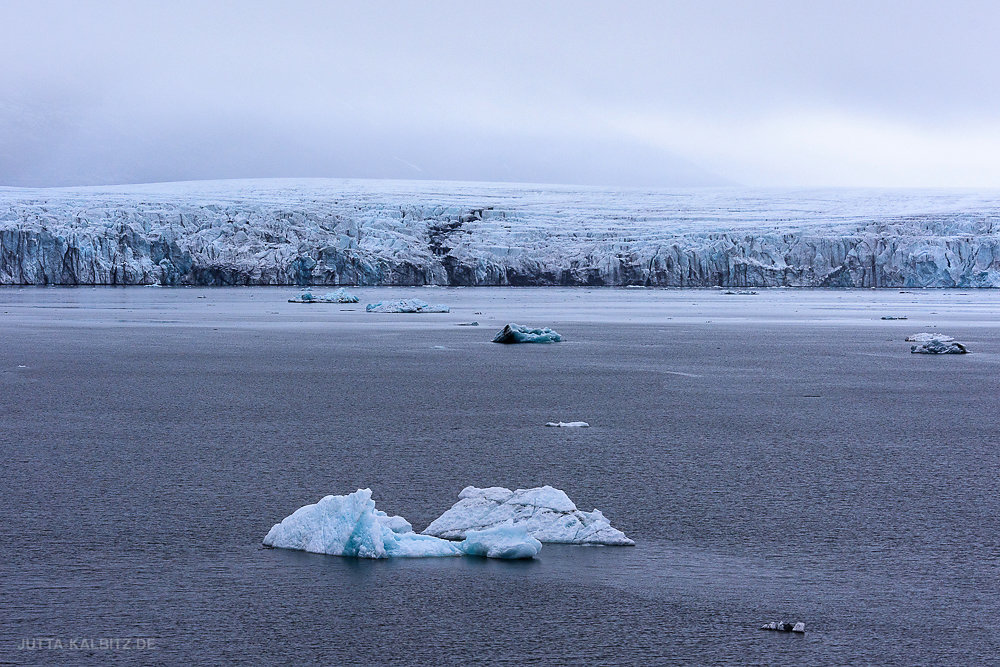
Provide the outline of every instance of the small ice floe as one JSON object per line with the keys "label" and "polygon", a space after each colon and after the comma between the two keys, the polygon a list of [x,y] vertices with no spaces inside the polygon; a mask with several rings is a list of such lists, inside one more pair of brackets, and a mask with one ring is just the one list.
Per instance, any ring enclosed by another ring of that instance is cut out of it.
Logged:
{"label": "small ice floe", "polygon": [[942,342],[953,342],[955,338],[942,334],[923,332],[906,337],[904,341],[913,342],[925,343],[930,341],[936,339]]}
{"label": "small ice floe", "polygon": [[438,304],[431,304],[416,298],[391,301],[383,301],[366,305],[366,312],[381,313],[446,313],[450,312],[449,306]]}
{"label": "small ice floe", "polygon": [[883,316],[879,319],[884,320],[906,320],[909,318],[906,316]]}
{"label": "small ice floe", "polygon": [[529,535],[524,527],[509,525],[502,525],[484,530],[471,530],[467,532],[464,540],[457,545],[465,555],[507,559],[523,559],[532,558],[538,554],[542,547],[542,543]]}
{"label": "small ice floe", "polygon": [[478,327],[479,325],[478,321],[474,321],[470,322],[466,322],[458,323],[457,326],[459,326]]}
{"label": "small ice floe", "polygon": [[409,522],[398,516],[390,516],[376,508],[369,489],[359,489],[353,493],[341,496],[329,495],[314,504],[303,506],[271,528],[263,540],[265,546],[341,556],[376,559],[399,557],[444,557],[474,555],[495,558],[531,558],[539,552],[542,545],[523,530],[505,526],[493,531],[470,531],[469,539],[458,543],[429,535],[414,533]]}
{"label": "small ice floe", "polygon": [[459,493],[459,502],[430,524],[423,532],[428,535],[449,539],[465,539],[475,531],[508,525],[524,529],[528,535],[544,543],[556,543],[631,546],[635,543],[619,530],[613,527],[600,511],[596,509],[589,513],[580,511],[564,492],[549,486],[512,491],[501,487],[480,488],[468,486]]}
{"label": "small ice floe", "polygon": [[561,335],[549,328],[533,328],[513,323],[509,323],[495,336],[492,342],[497,343],[509,344],[524,343],[549,343],[560,342],[562,339]]}
{"label": "small ice floe", "polygon": [[757,295],[758,292],[750,290],[738,290],[736,291],[728,290],[722,293],[728,295]]}
{"label": "small ice floe", "polygon": [[911,353],[918,354],[964,354],[968,353],[967,347],[963,344],[955,341],[951,337],[944,336],[942,337],[932,337],[929,339],[911,346]]}
{"label": "small ice floe", "polygon": [[288,300],[291,303],[357,303],[360,298],[347,292],[343,287],[333,292],[329,292],[325,294],[321,295],[316,294],[310,289],[303,290],[298,296]]}
{"label": "small ice floe", "polygon": [[792,623],[784,622],[771,622],[761,626],[760,630],[766,630],[784,632],[792,632],[801,634],[805,634],[805,623],[803,622]]}
{"label": "small ice floe", "polygon": [[578,427],[590,427],[589,423],[582,421],[564,422],[560,421],[558,422],[547,422],[544,426],[551,427],[567,427],[571,428]]}
{"label": "small ice floe", "polygon": [[19,365],[16,367],[21,368],[27,368],[27,366],[25,365]]}

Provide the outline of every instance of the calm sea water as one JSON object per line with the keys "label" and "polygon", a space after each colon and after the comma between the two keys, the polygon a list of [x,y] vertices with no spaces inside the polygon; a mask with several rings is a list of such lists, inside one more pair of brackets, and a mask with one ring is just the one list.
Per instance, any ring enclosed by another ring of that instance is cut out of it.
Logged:
{"label": "calm sea water", "polygon": [[[53,664],[108,660],[189,664],[247,661],[303,664],[388,663],[577,663],[974,664],[1000,661],[1000,386],[1000,293],[984,291],[764,291],[753,297],[708,290],[361,289],[362,306],[288,304],[289,289],[0,289],[0,662]],[[545,547],[535,562],[514,563],[463,559],[365,561],[264,549],[259,542],[273,523],[322,495],[372,487],[379,507],[422,527],[454,503],[466,484],[520,487],[550,484],[566,490],[582,509],[597,507],[638,543],[634,548]],[[505,321],[556,327],[568,340],[554,346],[499,346],[488,342]],[[376,315],[363,313],[364,301],[410,295],[453,305],[451,315]],[[947,332],[970,345],[973,355],[939,357],[911,355],[904,336],[922,330]],[[762,622],[806,621],[806,636],[761,632]],[[590,430],[548,429],[549,420],[587,420]]]}

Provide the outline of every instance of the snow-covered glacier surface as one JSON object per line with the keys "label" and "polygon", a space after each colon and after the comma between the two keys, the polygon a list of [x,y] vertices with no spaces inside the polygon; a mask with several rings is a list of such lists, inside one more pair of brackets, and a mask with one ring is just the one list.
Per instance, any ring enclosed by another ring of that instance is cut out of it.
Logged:
{"label": "snow-covered glacier surface", "polygon": [[617,190],[561,186],[312,179],[269,179],[50,189],[0,188],[0,284],[323,285],[532,285],[1000,287],[1000,194],[959,191],[743,190]]}

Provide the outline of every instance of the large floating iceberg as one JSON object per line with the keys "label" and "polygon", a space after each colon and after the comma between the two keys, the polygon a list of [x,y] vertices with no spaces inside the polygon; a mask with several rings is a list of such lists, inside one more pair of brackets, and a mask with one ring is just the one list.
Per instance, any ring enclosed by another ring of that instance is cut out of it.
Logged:
{"label": "large floating iceberg", "polygon": [[495,336],[492,342],[497,343],[509,344],[524,343],[549,343],[560,342],[562,339],[561,335],[549,328],[533,328],[513,323],[509,323],[499,332]]}
{"label": "large floating iceberg", "polygon": [[472,555],[496,558],[531,558],[539,552],[541,545],[523,531],[504,529],[470,535],[471,539],[458,543],[423,534],[414,533],[409,522],[398,516],[390,516],[376,508],[369,489],[360,489],[345,496],[329,495],[314,504],[303,506],[271,528],[263,540],[265,546],[333,555],[375,559],[397,557],[442,557]]}
{"label": "large floating iceberg", "polygon": [[530,535],[543,543],[595,544],[632,546],[634,542],[612,526],[598,509],[588,513],[580,511],[564,492],[549,486],[514,491],[500,487],[480,488],[468,486],[459,493],[459,502],[428,526],[423,532],[428,535],[449,539],[463,539],[474,532],[507,525],[523,528]]}
{"label": "large floating iceberg", "polygon": [[944,191],[761,190],[623,191],[597,188],[399,181],[263,179],[70,188],[0,188],[0,284],[229,285],[465,285],[490,286],[602,285],[748,288],[758,286],[867,287],[1000,287],[1000,197],[995,193]]}
{"label": "large floating iceberg", "polygon": [[449,306],[438,304],[430,304],[419,299],[413,298],[408,299],[389,301],[384,301],[366,305],[366,311],[376,313],[446,313],[450,312]]}
{"label": "large floating iceberg", "polygon": [[288,300],[291,303],[358,303],[360,298],[347,292],[343,287],[333,292],[329,292],[319,296],[309,289],[303,290],[299,295]]}

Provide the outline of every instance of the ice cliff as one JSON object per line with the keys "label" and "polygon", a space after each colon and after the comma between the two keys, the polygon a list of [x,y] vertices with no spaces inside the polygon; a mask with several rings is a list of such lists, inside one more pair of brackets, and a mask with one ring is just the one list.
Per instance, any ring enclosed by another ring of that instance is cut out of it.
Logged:
{"label": "ice cliff", "polygon": [[391,181],[279,180],[213,181],[122,186],[49,189],[0,188],[0,284],[325,285],[616,285],[681,286],[1000,287],[1000,195],[952,191],[751,191],[731,189],[668,191],[618,190],[548,186]]}

